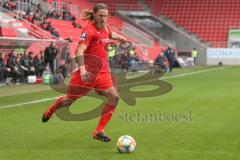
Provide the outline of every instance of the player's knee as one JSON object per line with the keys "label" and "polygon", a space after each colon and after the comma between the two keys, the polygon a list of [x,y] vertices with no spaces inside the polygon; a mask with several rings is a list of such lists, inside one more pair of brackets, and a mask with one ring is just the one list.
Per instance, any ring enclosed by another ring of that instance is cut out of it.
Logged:
{"label": "player's knee", "polygon": [[72,99],[63,99],[62,103],[60,104],[63,106],[69,106],[76,100]]}
{"label": "player's knee", "polygon": [[109,103],[113,105],[114,106],[116,106],[118,103],[119,99],[119,95],[112,95],[109,100]]}

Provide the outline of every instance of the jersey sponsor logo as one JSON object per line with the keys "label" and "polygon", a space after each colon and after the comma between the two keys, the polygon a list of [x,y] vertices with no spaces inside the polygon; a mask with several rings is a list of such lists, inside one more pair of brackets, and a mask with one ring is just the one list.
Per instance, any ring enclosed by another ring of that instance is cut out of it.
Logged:
{"label": "jersey sponsor logo", "polygon": [[81,35],[80,40],[86,40],[87,36],[87,33],[85,32]]}

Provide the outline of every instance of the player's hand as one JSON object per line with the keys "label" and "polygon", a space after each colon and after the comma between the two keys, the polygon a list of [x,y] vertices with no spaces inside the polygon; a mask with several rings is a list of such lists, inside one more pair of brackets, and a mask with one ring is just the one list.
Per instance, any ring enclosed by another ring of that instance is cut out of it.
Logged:
{"label": "player's hand", "polygon": [[126,38],[122,36],[119,36],[118,39],[121,43],[122,42],[126,41]]}
{"label": "player's hand", "polygon": [[91,82],[93,77],[93,75],[85,69],[84,65],[83,67],[80,68],[80,75],[83,81],[87,83]]}

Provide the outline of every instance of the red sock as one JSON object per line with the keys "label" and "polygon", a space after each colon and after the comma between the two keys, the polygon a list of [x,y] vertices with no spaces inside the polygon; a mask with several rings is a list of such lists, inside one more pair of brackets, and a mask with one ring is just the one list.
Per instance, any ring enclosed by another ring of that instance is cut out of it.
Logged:
{"label": "red sock", "polygon": [[53,116],[52,115],[55,111],[57,107],[60,103],[62,103],[63,98],[64,100],[64,96],[60,97],[59,97],[55,103],[50,106],[48,110],[45,114],[49,117]]}
{"label": "red sock", "polygon": [[97,128],[96,128],[94,133],[103,132],[104,130],[104,129],[108,123],[112,116],[112,114],[115,110],[115,106],[107,104],[105,104],[105,106],[103,108],[101,117],[99,122]]}

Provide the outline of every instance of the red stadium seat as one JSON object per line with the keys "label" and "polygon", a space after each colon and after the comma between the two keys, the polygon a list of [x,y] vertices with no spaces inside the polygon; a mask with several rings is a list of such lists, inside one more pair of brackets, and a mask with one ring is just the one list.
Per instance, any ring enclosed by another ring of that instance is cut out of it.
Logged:
{"label": "red stadium seat", "polygon": [[[190,32],[194,33],[202,39],[211,43],[214,45],[217,44],[217,46],[225,46],[221,44],[226,43],[227,46],[228,30],[232,28],[240,28],[240,22],[239,24],[240,14],[240,2],[235,0],[204,0],[200,1],[194,0],[167,0],[169,1],[163,0],[159,0],[157,1],[153,1],[151,6],[152,8],[152,12],[157,15],[162,15],[167,17],[171,19],[178,24],[186,28]],[[154,2],[157,2],[158,5],[154,5]],[[215,43],[217,39],[218,43]]]}
{"label": "red stadium seat", "polygon": [[[50,21],[52,26],[57,30],[61,38],[65,39],[67,38],[71,38],[74,42],[78,42],[81,34],[82,29],[77,29],[72,26],[71,22],[67,21],[51,19],[46,20]],[[91,0],[91,2],[100,2],[105,3],[110,7],[110,11],[114,11],[117,9],[121,8],[125,10],[143,10],[142,5],[137,1],[139,0],[131,0],[133,1],[127,0]],[[114,16],[110,16],[108,19],[108,25],[112,27],[110,28],[115,32],[125,37],[130,41],[136,44],[141,44],[138,40],[122,33],[122,30],[124,26],[124,22],[119,18]],[[93,7],[93,3],[91,3],[87,0],[80,0],[82,1],[76,0],[58,0],[58,1],[66,3],[72,3],[70,4],[79,6],[80,10],[87,9],[92,9]],[[152,48],[150,53],[155,55],[158,54],[161,49],[159,44],[158,44],[153,47]],[[70,51],[72,56],[74,56],[77,45],[77,43],[72,43],[74,44],[70,44]],[[84,27],[87,23],[86,21],[82,21],[79,16],[76,16],[76,20],[78,24],[79,23]],[[152,0],[149,0],[148,3],[151,3]]]}
{"label": "red stadium seat", "polygon": [[4,37],[17,37],[17,35],[13,29],[11,28],[2,28],[2,32],[1,30],[2,33],[0,34]]}

